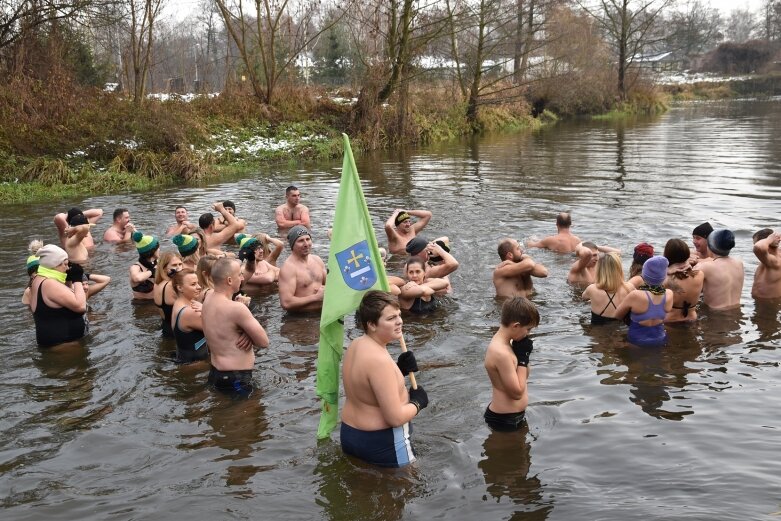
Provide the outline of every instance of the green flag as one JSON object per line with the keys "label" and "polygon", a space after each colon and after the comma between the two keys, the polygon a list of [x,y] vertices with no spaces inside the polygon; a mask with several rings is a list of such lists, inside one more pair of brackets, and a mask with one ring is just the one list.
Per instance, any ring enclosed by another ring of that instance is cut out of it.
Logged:
{"label": "green flag", "polygon": [[340,366],[343,351],[344,333],[343,316],[357,309],[365,292],[371,289],[388,291],[388,282],[355,164],[348,136],[344,134],[344,153],[343,168],[337,200],[328,260],[328,272],[320,325],[320,335],[317,364],[317,394],[322,400],[322,411],[317,435],[318,439],[328,438],[338,422],[338,409]]}

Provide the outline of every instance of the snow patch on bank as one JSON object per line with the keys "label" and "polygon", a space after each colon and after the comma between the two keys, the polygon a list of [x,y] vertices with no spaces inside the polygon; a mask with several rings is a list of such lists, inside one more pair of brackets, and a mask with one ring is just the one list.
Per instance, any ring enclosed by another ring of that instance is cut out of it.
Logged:
{"label": "snow patch on bank", "polygon": [[662,73],[656,76],[657,83],[665,85],[696,84],[694,83],[723,83],[735,81],[746,81],[753,77],[749,75],[729,76],[725,76],[712,73],[693,73],[686,71],[681,72],[672,72]]}

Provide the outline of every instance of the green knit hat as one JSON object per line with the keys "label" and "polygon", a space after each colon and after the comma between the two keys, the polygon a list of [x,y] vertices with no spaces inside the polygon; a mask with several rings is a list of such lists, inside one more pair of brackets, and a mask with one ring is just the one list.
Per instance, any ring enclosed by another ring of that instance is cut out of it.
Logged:
{"label": "green knit hat", "polygon": [[30,255],[27,259],[26,264],[26,268],[29,270],[33,268],[37,268],[39,266],[40,262],[39,263],[40,259],[41,258],[36,255]]}
{"label": "green knit hat", "polygon": [[172,242],[176,245],[180,254],[184,257],[188,256],[194,253],[198,248],[198,240],[194,237],[190,235],[186,235],[178,234],[172,238]]}
{"label": "green knit hat", "polygon": [[235,237],[236,242],[241,249],[248,248],[253,248],[260,243],[259,242],[258,239],[250,235],[240,234]]}
{"label": "green knit hat", "polygon": [[136,245],[137,250],[139,254],[142,254],[153,251],[159,247],[159,242],[157,238],[153,236],[145,235],[138,231],[134,231],[132,235],[132,239]]}

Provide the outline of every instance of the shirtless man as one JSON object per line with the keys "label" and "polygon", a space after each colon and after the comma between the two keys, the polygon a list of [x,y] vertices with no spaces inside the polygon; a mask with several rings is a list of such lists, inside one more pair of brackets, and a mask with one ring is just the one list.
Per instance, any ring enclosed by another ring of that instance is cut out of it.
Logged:
{"label": "shirtless man", "polygon": [[[230,200],[224,200],[222,203],[226,210],[232,215],[236,218],[236,207],[234,202]],[[214,231],[219,232],[227,226],[227,223],[224,218],[221,216],[215,220],[215,226]]]}
{"label": "shirtless man", "polygon": [[275,219],[277,226],[281,229],[288,229],[301,224],[307,228],[311,228],[309,209],[304,205],[299,202],[301,197],[299,189],[292,185],[286,188],[286,202],[275,209]]}
{"label": "shirtless man", "polygon": [[[412,239],[424,229],[432,217],[432,213],[425,210],[411,210],[407,211],[397,208],[385,223],[385,231],[388,238],[390,252],[394,254],[403,254],[408,243]],[[417,222],[413,223],[411,217],[418,217]]]}
{"label": "shirtless man", "polygon": [[134,225],[130,221],[129,211],[124,208],[118,208],[114,210],[112,217],[113,221],[111,226],[104,232],[103,239],[104,242],[117,243],[131,242],[131,236],[135,229]]}
{"label": "shirtless man", "polygon": [[[232,300],[232,295],[240,290],[242,279],[242,269],[238,259],[222,258],[217,260],[212,268],[211,275],[214,285],[214,291],[209,294],[202,306],[203,331],[205,335],[210,355],[211,367],[207,381],[220,391],[247,397],[253,390],[252,375],[255,359],[253,345],[263,348],[269,347],[269,340],[267,334],[246,305]],[[251,342],[241,342],[245,335]]]}
{"label": "shirtless man", "polygon": [[352,341],[344,354],[343,369],[343,382],[346,399],[342,410],[341,445],[344,452],[371,464],[386,467],[404,467],[416,459],[409,438],[410,432],[409,423],[428,403],[428,396],[422,387],[406,389],[403,377],[418,370],[414,355],[410,352],[402,353],[395,363],[388,352],[387,344],[402,338],[402,321],[398,304],[393,296],[381,291],[368,291],[364,296],[356,314],[356,320],[364,331],[364,335]]}
{"label": "shirtless man", "polygon": [[203,229],[206,236],[206,243],[207,248],[218,248],[223,244],[234,240],[234,235],[242,231],[246,227],[246,222],[242,219],[237,219],[229,212],[225,208],[223,202],[218,202],[213,205],[214,210],[220,213],[227,225],[218,232],[214,232],[215,220],[211,212],[202,214],[199,218],[199,227]]}
{"label": "shirtless man", "polygon": [[282,266],[279,275],[278,287],[281,306],[287,311],[317,311],[322,308],[326,278],[326,270],[324,262],[316,255],[311,255],[312,242],[309,230],[304,225],[296,225],[288,231],[287,239],[292,251],[290,255]]}
{"label": "shirtless man", "polygon": [[523,297],[514,297],[504,302],[502,309],[500,327],[492,339],[486,351],[484,366],[492,384],[492,398],[484,414],[484,419],[491,429],[497,431],[515,431],[521,428],[525,422],[525,412],[529,402],[527,388],[529,356],[533,348],[533,343],[528,337],[529,332],[539,324],[540,317],[535,305]]}
{"label": "shirtless man", "polygon": [[712,226],[709,222],[705,222],[695,227],[692,233],[692,241],[695,248],[695,252],[694,257],[699,261],[709,261],[713,259],[712,253],[708,250],[708,237],[714,230]]}
{"label": "shirtless man", "polygon": [[85,244],[93,239],[90,234],[90,229],[96,225],[88,222],[86,217],[83,213],[73,214],[69,221],[69,225],[64,230],[64,248],[68,255],[70,263],[83,264],[88,260],[89,252]]}
{"label": "shirtless man", "polygon": [[530,256],[526,255],[518,241],[510,238],[506,238],[500,241],[497,249],[501,262],[495,269],[493,273],[493,281],[497,297],[528,297],[533,291],[533,285],[531,277],[543,278],[548,276],[548,270],[541,264],[535,263]]}
{"label": "shirtless man", "polygon": [[705,275],[703,287],[703,301],[709,308],[718,310],[740,307],[740,298],[744,281],[744,268],[742,260],[738,258],[729,257],[729,252],[735,246],[734,235],[729,229],[717,229],[710,233],[707,242],[708,249],[713,253],[713,260],[709,262],[699,262],[695,267]]}
{"label": "shirtless man", "polygon": [[779,242],[781,238],[781,233],[775,232],[771,229],[767,228],[756,232],[753,237],[754,244],[753,251],[760,262],[756,270],[752,290],[752,297],[764,299],[781,298],[781,252],[779,252]]}
{"label": "shirtless man", "polygon": [[166,233],[168,237],[180,234],[188,234],[194,231],[197,227],[197,226],[189,222],[187,209],[183,206],[177,206],[175,209],[175,223],[169,226]]}
{"label": "shirtless man", "polygon": [[584,242],[576,247],[575,252],[578,258],[571,267],[567,279],[569,283],[582,286],[587,286],[596,282],[596,267],[599,251],[597,245],[591,242]]}
{"label": "shirtless man", "polygon": [[542,248],[549,249],[558,253],[570,253],[575,251],[577,246],[581,241],[578,237],[572,234],[570,230],[572,223],[570,214],[562,212],[558,214],[556,219],[557,233],[556,235],[546,237],[541,240],[537,241],[530,239],[526,242],[527,248]]}
{"label": "shirtless man", "polygon": [[[72,208],[66,213],[59,213],[55,215],[54,222],[57,228],[61,244],[65,248],[68,235],[67,231],[71,226],[71,220],[77,215],[83,215],[87,223],[94,225],[99,221],[103,214],[103,209],[89,209],[83,212],[77,208]],[[94,246],[94,240],[89,230],[86,235],[82,238],[81,244],[85,249],[92,249]],[[86,254],[83,258],[86,259]]]}

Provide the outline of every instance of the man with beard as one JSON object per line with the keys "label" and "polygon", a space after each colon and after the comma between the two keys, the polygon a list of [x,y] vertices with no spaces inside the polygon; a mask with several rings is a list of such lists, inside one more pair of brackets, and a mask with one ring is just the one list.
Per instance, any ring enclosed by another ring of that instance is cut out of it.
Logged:
{"label": "man with beard", "polygon": [[502,262],[496,267],[493,273],[493,280],[497,297],[528,297],[533,291],[533,285],[531,277],[543,278],[548,276],[548,270],[541,264],[535,263],[530,256],[524,253],[522,247],[518,241],[510,238],[500,240],[497,251]]}

